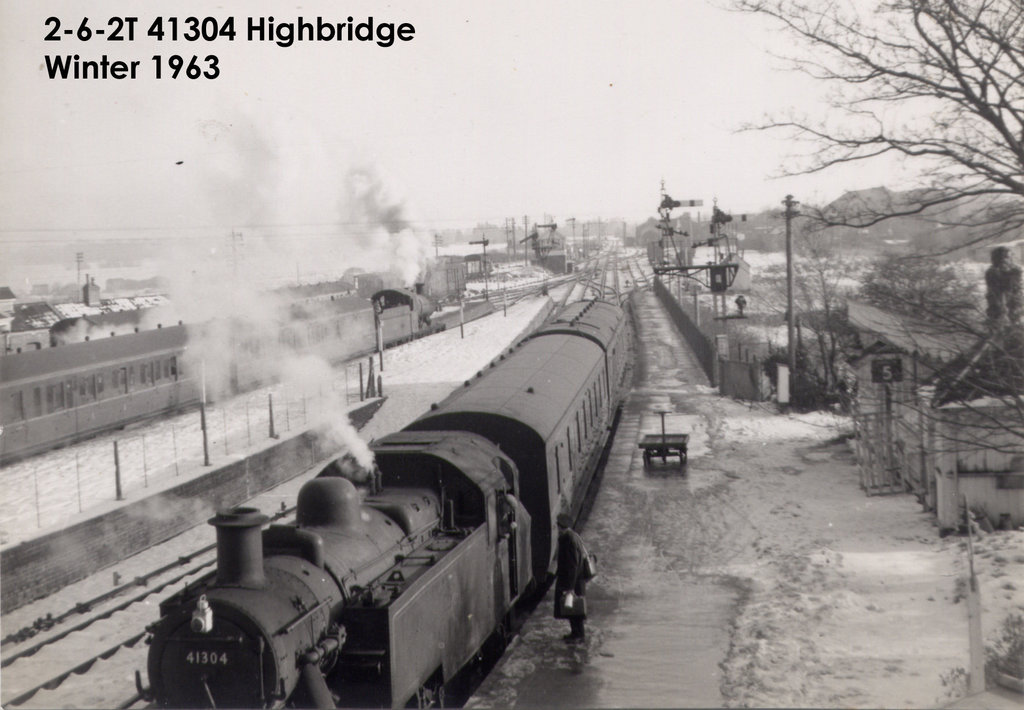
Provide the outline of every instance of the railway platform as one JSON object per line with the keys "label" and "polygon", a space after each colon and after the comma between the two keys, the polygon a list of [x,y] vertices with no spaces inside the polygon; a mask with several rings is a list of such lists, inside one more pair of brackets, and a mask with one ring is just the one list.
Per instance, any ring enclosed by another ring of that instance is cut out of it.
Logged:
{"label": "railway platform", "polygon": [[[553,592],[550,588],[524,625],[503,658],[466,703],[467,708],[686,707],[723,707],[721,660],[728,651],[730,622],[741,599],[741,590],[720,577],[701,573],[690,527],[701,504],[692,487],[715,475],[702,464],[708,453],[708,433],[693,405],[694,398],[709,397],[706,376],[670,327],[651,293],[640,293],[634,299],[639,325],[636,373],[589,513],[577,528],[587,545],[600,559],[600,573],[587,587],[587,640],[581,645],[567,645],[562,639],[568,624],[553,618]],[[640,443],[649,437],[661,440],[661,412],[665,413],[667,431],[688,431],[688,446],[696,462],[696,472],[685,476],[646,469]]]}

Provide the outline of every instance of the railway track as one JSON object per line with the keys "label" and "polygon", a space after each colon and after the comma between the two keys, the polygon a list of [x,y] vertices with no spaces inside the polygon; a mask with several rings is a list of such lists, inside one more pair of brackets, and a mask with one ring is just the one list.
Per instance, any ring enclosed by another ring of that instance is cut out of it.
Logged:
{"label": "railway track", "polygon": [[[176,561],[155,568],[109,591],[78,603],[62,612],[46,614],[32,623],[4,637],[0,643],[0,666],[3,670],[3,707],[52,707],[66,705],[45,691],[57,691],[63,696],[82,697],[78,686],[93,687],[108,685],[110,676],[124,678],[123,671],[116,671],[104,662],[121,655],[127,657],[117,664],[118,669],[126,665],[133,671],[145,667],[145,628],[154,617],[149,597],[162,598],[170,587],[203,574],[214,566],[216,544],[210,544],[178,557]],[[143,630],[120,638],[110,646],[109,638],[116,635],[110,628],[124,626],[126,617],[141,620],[133,626]],[[270,519],[275,521],[294,513],[294,506],[276,512]],[[137,692],[133,697],[124,699],[117,707],[129,707],[142,699]],[[64,627],[79,615],[84,618],[72,625]],[[144,591],[130,595],[141,587]]]}

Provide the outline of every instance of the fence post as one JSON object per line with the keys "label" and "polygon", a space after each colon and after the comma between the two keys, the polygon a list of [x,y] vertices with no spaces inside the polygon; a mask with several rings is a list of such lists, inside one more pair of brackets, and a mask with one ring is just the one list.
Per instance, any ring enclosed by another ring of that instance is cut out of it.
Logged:
{"label": "fence post", "polygon": [[174,456],[175,470],[175,476],[180,475],[179,466],[179,459],[177,446],[176,441],[176,427],[172,424],[172,443]]}
{"label": "fence post", "polygon": [[78,507],[80,514],[82,511],[82,497],[80,476],[79,455],[77,449],[75,452],[76,474],[76,480],[78,503]]}
{"label": "fence post", "polygon": [[963,496],[964,513],[968,535],[969,581],[967,599],[970,669],[968,675],[968,695],[975,695],[985,690],[985,654],[982,634],[980,589],[974,567],[974,559],[972,521],[972,517],[966,496]]}
{"label": "fence post", "polygon": [[148,474],[147,455],[145,435],[143,435],[142,438],[143,462],[144,482],[144,488],[148,488]]}
{"label": "fence post", "polygon": [[377,381],[377,397],[383,397],[382,376],[378,374]]}
{"label": "fence post", "polygon": [[120,473],[120,467],[118,445],[118,441],[114,439],[113,444],[114,459],[115,469],[115,482],[116,500],[123,500],[122,487]]}
{"label": "fence post", "polygon": [[272,393],[268,393],[268,401],[269,423],[269,438],[277,438],[274,427],[274,423],[273,402]]}
{"label": "fence post", "polygon": [[41,516],[38,481],[38,472],[33,470],[33,474],[35,497],[35,504],[37,523],[37,529],[41,527]]}
{"label": "fence post", "polygon": [[374,371],[372,356],[369,360],[369,370],[367,378],[366,397],[376,397]]}
{"label": "fence post", "polygon": [[202,438],[203,442],[204,461],[204,465],[209,466],[210,464],[207,432],[206,411],[206,407],[205,402],[201,402],[200,405]]}

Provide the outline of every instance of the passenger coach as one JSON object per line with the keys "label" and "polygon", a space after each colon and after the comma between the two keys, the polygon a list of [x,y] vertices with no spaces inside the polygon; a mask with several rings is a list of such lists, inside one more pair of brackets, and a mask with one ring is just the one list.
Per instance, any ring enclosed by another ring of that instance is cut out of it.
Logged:
{"label": "passenger coach", "polygon": [[592,301],[573,304],[502,357],[501,367],[478,373],[475,379],[408,426],[407,430],[460,430],[478,433],[493,442],[514,461],[520,473],[520,497],[533,519],[533,554],[535,578],[543,579],[554,557],[555,519],[561,511],[576,517],[581,507],[618,404],[618,391],[627,357],[626,332],[622,308],[606,302]]}

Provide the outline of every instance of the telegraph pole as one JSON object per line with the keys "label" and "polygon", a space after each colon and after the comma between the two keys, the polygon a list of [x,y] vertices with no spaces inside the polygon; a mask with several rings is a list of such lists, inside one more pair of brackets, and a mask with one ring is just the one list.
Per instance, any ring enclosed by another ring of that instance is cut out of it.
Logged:
{"label": "telegraph pole", "polygon": [[80,287],[81,285],[81,273],[82,265],[84,261],[84,252],[76,252],[76,262],[77,270],[76,285]]}
{"label": "telegraph pole", "polygon": [[793,378],[795,371],[796,356],[794,330],[795,316],[793,288],[794,282],[792,243],[792,219],[800,214],[793,208],[800,203],[794,200],[792,195],[787,195],[783,202],[785,206],[786,234],[786,264],[787,286],[787,310],[788,364],[791,378]]}
{"label": "telegraph pole", "polygon": [[529,247],[525,240],[529,236],[528,225],[528,218],[525,214],[523,218],[524,224],[524,267],[528,267],[529,261],[528,255],[529,251]]}

